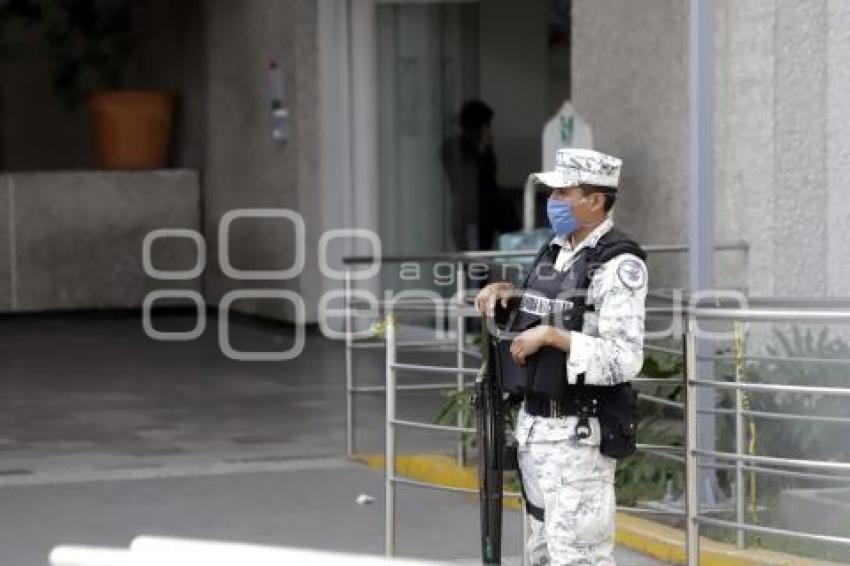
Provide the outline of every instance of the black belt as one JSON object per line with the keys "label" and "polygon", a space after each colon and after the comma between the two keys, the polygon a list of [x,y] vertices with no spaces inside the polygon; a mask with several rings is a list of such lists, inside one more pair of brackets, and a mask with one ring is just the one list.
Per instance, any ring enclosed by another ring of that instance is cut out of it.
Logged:
{"label": "black belt", "polygon": [[533,396],[526,396],[524,400],[524,406],[526,414],[547,418],[556,418],[574,416],[579,417],[575,429],[577,438],[582,439],[590,436],[589,418],[598,416],[599,405],[600,399],[593,397],[581,397],[577,396],[569,399],[558,399],[549,397]]}
{"label": "black belt", "polygon": [[536,397],[525,397],[524,402],[524,408],[526,413],[533,416],[538,416],[548,418],[563,417],[577,414],[573,409],[573,405],[563,400],[546,397]]}
{"label": "black belt", "polygon": [[614,391],[611,386],[591,386],[580,385],[576,386],[569,386],[567,396],[563,398],[556,398],[540,395],[525,395],[524,403],[526,414],[550,418],[572,416],[598,416],[600,407]]}

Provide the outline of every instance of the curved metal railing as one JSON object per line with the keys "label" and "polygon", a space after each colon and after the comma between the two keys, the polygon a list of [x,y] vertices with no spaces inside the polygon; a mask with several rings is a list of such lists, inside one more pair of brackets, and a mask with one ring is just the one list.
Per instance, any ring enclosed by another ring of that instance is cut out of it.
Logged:
{"label": "curved metal railing", "polygon": [[[699,374],[699,361],[711,361],[712,357],[698,357],[698,320],[741,322],[806,322],[829,323],[850,322],[850,309],[808,308],[802,309],[780,308],[675,308],[656,310],[655,314],[681,315],[685,318],[684,355],[685,380],[646,378],[635,378],[635,385],[654,385],[685,386],[686,400],[682,403],[641,393],[641,399],[684,410],[686,437],[685,447],[639,444],[640,451],[684,461],[686,469],[685,495],[686,541],[689,564],[698,564],[700,526],[709,526],[730,529],[741,535],[746,532],[776,535],[825,543],[850,546],[850,537],[785,529],[745,522],[743,513],[742,474],[746,471],[797,478],[850,483],[850,475],[839,475],[839,472],[850,472],[850,462],[784,458],[743,453],[742,442],[736,442],[736,452],[709,450],[697,445],[698,415],[735,415],[738,428],[743,417],[783,420],[788,419],[850,424],[850,418],[825,415],[800,415],[743,409],[739,394],[746,391],[765,393],[789,392],[804,395],[829,395],[837,397],[850,397],[850,387],[830,387],[815,385],[791,385],[775,383],[755,383],[707,379]],[[395,468],[395,432],[398,427],[413,427],[449,433],[473,433],[469,427],[437,425],[398,418],[396,413],[397,371],[408,371],[467,376],[475,374],[478,370],[464,367],[439,367],[396,362],[397,346],[394,325],[386,328],[386,388],[387,394],[386,447],[387,554],[393,553],[395,526],[394,516],[395,486],[401,484],[450,491],[476,492],[476,490],[435,485],[399,476]],[[711,510],[700,504],[697,478],[700,469],[727,469],[736,472],[736,521],[707,516]],[[706,409],[698,407],[696,390],[708,388],[735,392],[738,400],[734,409]],[[822,360],[818,358],[797,359],[793,357],[771,356],[769,360],[807,363]],[[656,509],[618,507],[619,510],[652,514],[672,512]],[[477,316],[471,308],[459,308],[458,316]],[[846,363],[848,360],[826,359],[831,363]],[[668,347],[664,353],[675,354],[676,350]],[[810,473],[815,470],[832,473]]]}
{"label": "curved metal railing", "polygon": [[[829,395],[842,398],[850,397],[850,387],[833,387],[715,380],[700,375],[700,362],[731,359],[727,356],[701,356],[697,355],[699,334],[697,324],[699,320],[738,322],[780,322],[843,323],[850,322],[850,309],[845,307],[846,301],[836,301],[837,308],[824,307],[828,302],[820,301],[818,308],[761,307],[755,308],[694,308],[685,310],[688,321],[685,337],[686,403],[686,494],[687,528],[686,539],[688,564],[699,564],[699,526],[711,526],[735,530],[740,547],[745,532],[767,534],[841,545],[850,547],[850,538],[753,524],[744,521],[742,472],[746,471],[806,479],[834,481],[850,484],[850,475],[816,474],[789,470],[785,468],[850,472],[850,462],[785,458],[742,453],[742,417],[850,424],[850,418],[825,415],[805,415],[743,409],[742,397],[745,392],[775,393],[792,393],[804,395]],[[736,470],[736,519],[732,521],[707,516],[701,512],[698,486],[699,469],[726,468]],[[698,441],[699,414],[733,414],[736,418],[736,452],[730,452],[700,448]],[[699,389],[735,392],[736,402],[734,409],[700,409],[696,400]],[[747,356],[750,361],[779,361],[789,363],[811,363],[850,364],[850,360],[786,356]]]}

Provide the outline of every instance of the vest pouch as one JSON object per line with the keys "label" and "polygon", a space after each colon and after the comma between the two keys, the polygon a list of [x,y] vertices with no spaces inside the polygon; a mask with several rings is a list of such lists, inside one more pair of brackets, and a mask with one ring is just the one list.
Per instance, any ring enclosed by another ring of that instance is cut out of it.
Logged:
{"label": "vest pouch", "polygon": [[[514,396],[522,397],[527,393],[530,377],[535,371],[535,361],[532,356],[526,359],[526,367],[519,367],[514,361],[510,351],[513,339],[494,337],[494,344],[496,371],[496,383],[500,389]],[[497,321],[499,330],[513,336],[517,335],[523,331],[538,325],[540,321],[539,317],[533,317],[521,312],[515,312],[516,316],[513,320],[503,312]]]}
{"label": "vest pouch", "polygon": [[495,339],[495,345],[496,381],[497,385],[501,390],[517,396],[523,396],[526,391],[528,367],[524,368],[518,366],[514,361],[510,351],[512,340],[508,339]]}
{"label": "vest pouch", "polygon": [[527,358],[528,380],[528,394],[532,395],[563,399],[567,393],[568,386],[566,369],[567,357],[564,351],[551,347],[543,347],[533,355]]}
{"label": "vest pouch", "polygon": [[604,455],[612,458],[619,459],[632,455],[636,450],[638,417],[637,410],[637,393],[628,382],[609,387],[611,389],[599,412],[599,418],[601,431],[600,452]]}

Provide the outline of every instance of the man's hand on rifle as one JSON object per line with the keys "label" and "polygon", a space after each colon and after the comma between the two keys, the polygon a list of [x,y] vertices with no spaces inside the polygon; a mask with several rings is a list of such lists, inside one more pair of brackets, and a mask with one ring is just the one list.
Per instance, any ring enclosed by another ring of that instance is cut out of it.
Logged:
{"label": "man's hand on rifle", "polygon": [[498,301],[503,308],[507,308],[509,299],[516,295],[517,291],[511,283],[505,282],[497,282],[486,285],[477,295],[475,301],[475,307],[478,312],[485,316],[494,316],[495,307]]}
{"label": "man's hand on rifle", "polygon": [[541,347],[548,346],[554,347],[568,352],[570,348],[570,333],[566,331],[547,325],[539,325],[524,331],[514,338],[511,345],[510,351],[514,361],[519,367],[525,367],[527,357],[532,355],[538,351]]}

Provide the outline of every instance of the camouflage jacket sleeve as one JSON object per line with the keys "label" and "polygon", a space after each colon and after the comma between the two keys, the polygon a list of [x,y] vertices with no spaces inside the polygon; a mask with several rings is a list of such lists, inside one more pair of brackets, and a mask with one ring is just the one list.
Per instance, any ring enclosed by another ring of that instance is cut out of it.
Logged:
{"label": "camouflage jacket sleeve", "polygon": [[634,378],[642,368],[645,315],[645,303],[648,281],[646,264],[633,254],[623,254],[602,265],[593,276],[588,291],[587,303],[595,306],[595,312],[586,313],[582,332],[572,331],[570,350],[567,363],[567,375],[570,383],[575,383],[578,375],[585,373],[585,383],[591,385],[612,385]]}

